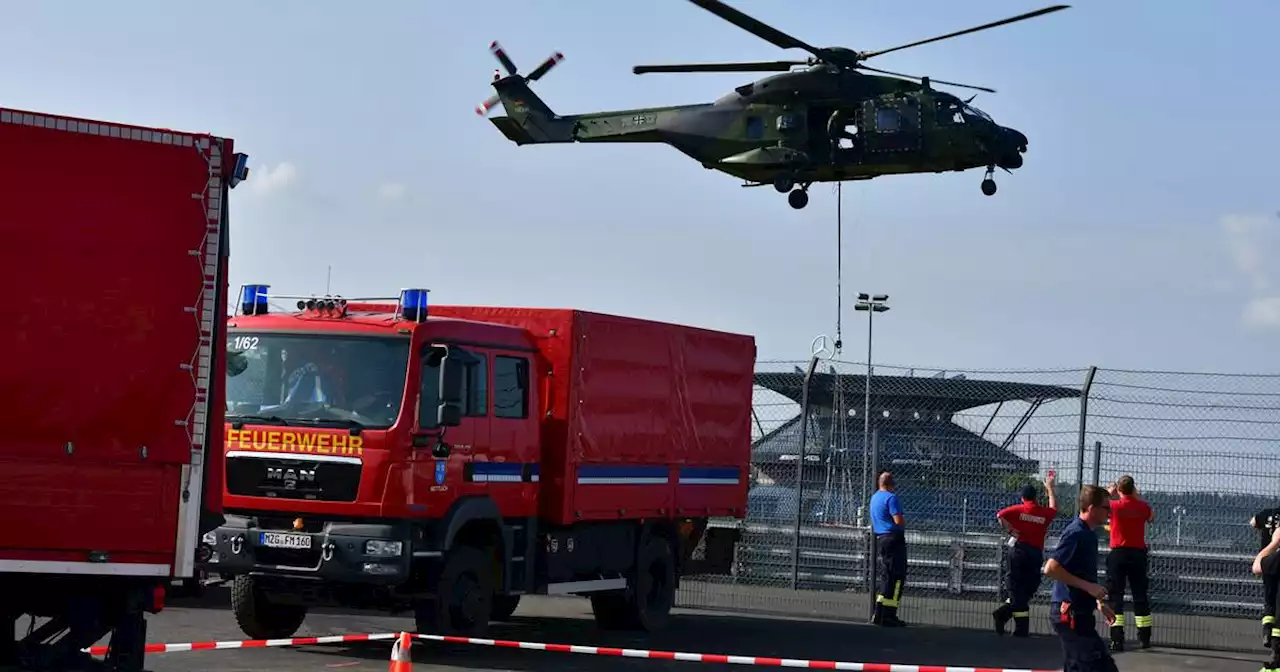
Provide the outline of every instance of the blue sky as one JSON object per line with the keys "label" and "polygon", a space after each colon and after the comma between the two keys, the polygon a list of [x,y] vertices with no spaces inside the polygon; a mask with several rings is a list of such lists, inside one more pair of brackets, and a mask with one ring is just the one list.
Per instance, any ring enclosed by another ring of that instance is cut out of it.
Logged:
{"label": "blue sky", "polygon": [[[428,286],[437,302],[568,306],[677,321],[756,334],[762,358],[802,359],[813,336],[835,329],[835,199],[829,187],[814,186],[810,207],[797,213],[772,189],[742,189],[736,179],[704,169],[662,145],[514,147],[472,109],[491,93],[489,42],[498,38],[526,73],[555,49],[567,58],[535,88],[558,113],[710,101],[749,77],[705,74],[632,76],[633,63],[796,58],[681,0],[635,4],[589,0],[339,3],[299,0],[188,5],[143,1],[112,5],[21,3],[8,7],[0,32],[8,64],[0,70],[0,105],[224,134],[251,155],[255,174],[233,197],[233,283],[268,282],[284,293],[322,292],[330,264],[335,292],[391,295],[402,286]],[[1108,366],[1240,371],[1279,370],[1274,354],[1280,319],[1280,205],[1275,196],[1280,137],[1276,132],[1279,4],[1250,0],[1222,3],[1085,1],[1065,12],[876,59],[877,67],[990,86],[974,103],[1031,138],[1025,167],[1012,176],[1001,173],[996,197],[980,195],[981,172],[882,178],[845,187],[845,292],[889,292],[893,309],[877,320],[876,359],[906,365],[960,367]],[[1049,2],[735,1],[734,5],[811,43],[873,50],[1033,9]],[[861,358],[866,322],[845,301],[846,358]]]}

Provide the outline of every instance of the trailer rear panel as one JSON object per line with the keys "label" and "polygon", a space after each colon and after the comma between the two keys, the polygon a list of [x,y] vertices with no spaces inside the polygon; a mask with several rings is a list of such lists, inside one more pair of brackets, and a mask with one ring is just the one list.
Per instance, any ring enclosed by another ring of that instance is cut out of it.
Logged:
{"label": "trailer rear panel", "polygon": [[581,521],[667,517],[744,516],[750,457],[750,432],[755,346],[753,337],[660,322],[564,309],[434,306],[431,315],[520,326],[530,332],[551,370],[542,391],[546,403],[540,471],[541,515],[551,523],[570,524]]}
{"label": "trailer rear panel", "polygon": [[4,422],[0,424],[0,571],[169,576],[190,576],[202,515],[221,510],[222,363],[213,346],[221,343],[226,300],[226,165],[233,153],[230,139],[0,109],[0,255],[5,293],[0,349],[6,355],[0,378]]}

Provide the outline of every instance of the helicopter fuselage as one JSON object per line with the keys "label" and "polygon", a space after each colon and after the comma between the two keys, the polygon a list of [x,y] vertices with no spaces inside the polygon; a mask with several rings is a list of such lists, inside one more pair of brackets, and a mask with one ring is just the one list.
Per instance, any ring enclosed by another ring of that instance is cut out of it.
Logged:
{"label": "helicopter fuselage", "polygon": [[667,144],[707,167],[742,179],[750,186],[773,184],[780,192],[811,183],[870,179],[881,175],[959,171],[981,167],[1019,169],[1028,139],[951,94],[897,79],[814,65],[811,69],[771,76],[743,85],[712,103],[635,109],[564,116],[555,115],[519,78],[506,78],[493,83],[509,116],[491,119],[516,144],[629,142]]}

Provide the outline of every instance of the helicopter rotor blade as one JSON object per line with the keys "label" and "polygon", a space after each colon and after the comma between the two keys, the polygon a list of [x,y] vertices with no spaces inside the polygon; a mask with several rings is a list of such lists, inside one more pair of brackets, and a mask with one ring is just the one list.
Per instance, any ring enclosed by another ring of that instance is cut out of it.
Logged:
{"label": "helicopter rotor blade", "polygon": [[490,45],[490,51],[494,56],[503,66],[509,75],[515,75],[517,71],[517,67],[507,55],[503,49],[497,41],[493,41]]}
{"label": "helicopter rotor blade", "polygon": [[708,63],[696,64],[644,65],[633,66],[633,74],[638,75],[648,73],[695,73],[702,72],[706,73],[723,72],[788,72],[792,66],[806,65],[808,61],[768,61],[766,62]]}
{"label": "helicopter rotor blade", "polygon": [[1036,17],[1069,8],[1069,5],[1055,5],[982,25],[951,33],[890,48],[860,53],[859,58],[865,59],[901,50],[956,37]]}
{"label": "helicopter rotor blade", "polygon": [[756,36],[784,49],[795,48],[803,49],[817,56],[821,56],[821,50],[758,20],[717,0],[689,0],[694,4],[739,27]]}
{"label": "helicopter rotor blade", "polygon": [[486,116],[492,108],[500,102],[499,96],[494,95],[480,104],[475,109],[476,114],[480,116]]}
{"label": "helicopter rotor blade", "polygon": [[[990,88],[935,79],[930,76],[929,80],[932,84],[936,84],[977,90],[996,94],[996,90]],[[858,69],[865,70],[912,80],[923,81],[924,78],[916,76],[872,67],[859,64]]]}
{"label": "helicopter rotor blade", "polygon": [[556,65],[564,59],[563,53],[557,51],[545,60],[526,77],[526,81],[536,81],[546,74]]}

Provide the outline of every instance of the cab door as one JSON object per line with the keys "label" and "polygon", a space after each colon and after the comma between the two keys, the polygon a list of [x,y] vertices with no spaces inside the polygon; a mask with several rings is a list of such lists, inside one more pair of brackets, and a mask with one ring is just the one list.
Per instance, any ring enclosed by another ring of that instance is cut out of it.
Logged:
{"label": "cab door", "polygon": [[[443,441],[451,448],[446,458],[433,457],[436,462],[433,475],[435,486],[453,485],[461,496],[484,495],[488,493],[488,480],[477,476],[475,463],[487,461],[490,439],[488,354],[482,350],[450,344],[447,349],[449,361],[461,370],[461,387],[459,396],[460,422],[455,426],[445,428]],[[440,430],[437,416],[442,402],[440,385],[442,360],[429,355],[434,346],[427,344],[422,355],[418,418],[419,432],[434,432]]]}

